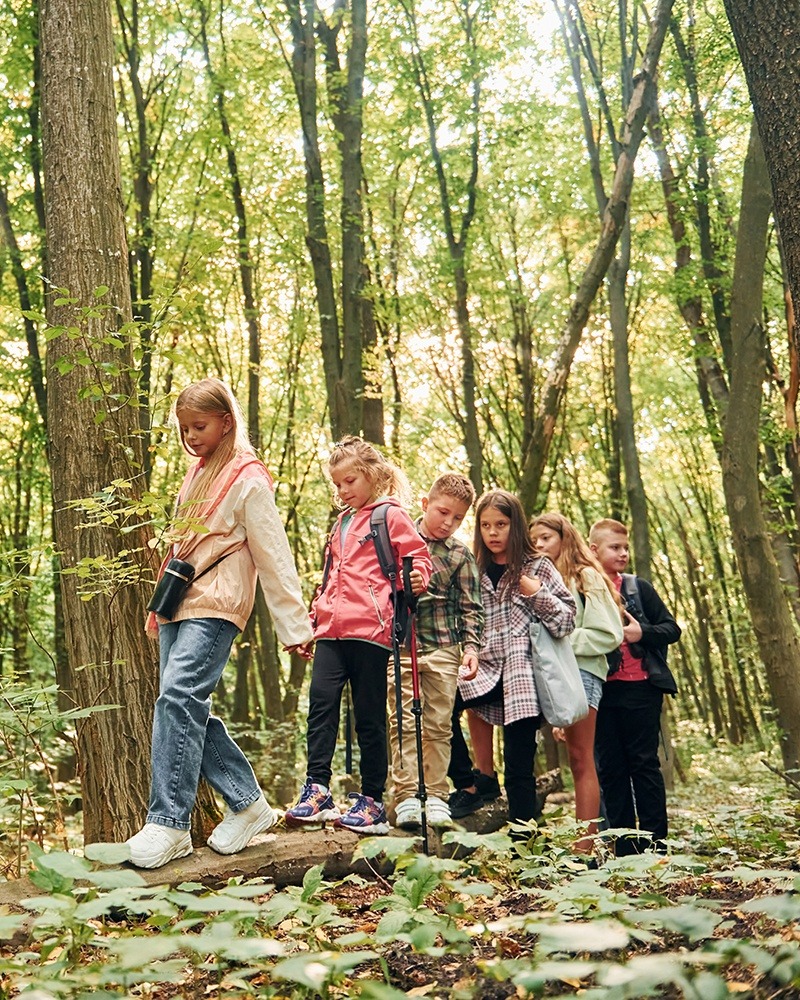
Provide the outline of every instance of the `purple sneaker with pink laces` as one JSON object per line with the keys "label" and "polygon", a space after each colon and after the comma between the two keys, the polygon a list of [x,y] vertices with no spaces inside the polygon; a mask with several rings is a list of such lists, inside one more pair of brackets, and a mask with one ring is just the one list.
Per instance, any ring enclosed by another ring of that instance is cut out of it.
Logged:
{"label": "purple sneaker with pink laces", "polygon": [[390,828],[385,810],[381,802],[376,802],[373,797],[358,793],[350,793],[349,798],[355,800],[347,812],[334,822],[335,827],[351,830],[359,834],[383,835],[388,833]]}
{"label": "purple sneaker with pink laces", "polygon": [[288,827],[300,827],[314,825],[322,825],[328,820],[336,820],[341,816],[328,789],[316,783],[307,781],[302,788],[298,802],[285,812],[285,822]]}

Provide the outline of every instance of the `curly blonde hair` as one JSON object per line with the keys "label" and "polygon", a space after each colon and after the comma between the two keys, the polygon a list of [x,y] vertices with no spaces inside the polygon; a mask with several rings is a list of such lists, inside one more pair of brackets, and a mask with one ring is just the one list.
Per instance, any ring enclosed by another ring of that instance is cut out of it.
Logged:
{"label": "curly blonde hair", "polygon": [[[372,487],[371,496],[373,500],[384,495],[396,497],[405,507],[411,503],[411,489],[405,473],[387,459],[371,444],[356,436],[348,435],[336,442],[328,459],[327,468],[329,476],[339,466],[348,463],[356,470],[364,475]],[[336,495],[333,500],[337,505],[342,506]]]}

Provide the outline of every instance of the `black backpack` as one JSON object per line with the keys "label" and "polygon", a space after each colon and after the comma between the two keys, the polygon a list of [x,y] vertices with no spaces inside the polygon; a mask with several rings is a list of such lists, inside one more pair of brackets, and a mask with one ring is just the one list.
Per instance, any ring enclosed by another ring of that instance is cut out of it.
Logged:
{"label": "black backpack", "polygon": [[[398,571],[387,523],[387,511],[393,504],[383,503],[376,506],[370,514],[370,532],[359,540],[362,544],[371,538],[375,547],[377,557],[383,575],[390,583],[394,613],[393,618],[393,634],[402,645],[408,630],[410,594],[406,593],[407,587],[398,585]],[[326,546],[326,556],[320,594],[326,589],[332,563],[331,540],[329,536]]]}

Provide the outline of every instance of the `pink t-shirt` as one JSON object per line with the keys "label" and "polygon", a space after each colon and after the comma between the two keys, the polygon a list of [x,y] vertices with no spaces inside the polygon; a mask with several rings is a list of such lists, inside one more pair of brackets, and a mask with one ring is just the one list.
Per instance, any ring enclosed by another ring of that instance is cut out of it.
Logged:
{"label": "pink t-shirt", "polygon": [[[648,676],[642,665],[642,659],[633,654],[628,643],[624,641],[621,645],[622,662],[618,670],[607,678],[606,683],[617,681],[642,681],[647,680]],[[621,591],[622,575],[617,573],[613,578],[614,583],[618,591]]]}

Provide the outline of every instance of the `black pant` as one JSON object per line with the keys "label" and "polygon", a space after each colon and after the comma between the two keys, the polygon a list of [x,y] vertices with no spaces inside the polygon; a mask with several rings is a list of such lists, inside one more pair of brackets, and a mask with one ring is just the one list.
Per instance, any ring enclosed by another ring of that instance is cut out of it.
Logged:
{"label": "black pant", "polygon": [[352,695],[356,734],[360,752],[360,770],[363,793],[381,801],[384,792],[388,770],[387,736],[386,727],[388,650],[374,644],[358,640],[322,640],[316,642],[309,696],[309,708],[307,730],[307,749],[308,755],[307,780],[328,786],[330,782],[339,726],[341,698],[345,684],[349,681]]}
{"label": "black pant", "polygon": [[661,848],[668,831],[665,787],[658,757],[658,747],[663,693],[647,681],[631,682],[617,681],[606,684],[598,712],[595,743],[598,771],[609,827],[636,828],[638,815],[638,829],[652,833],[653,839],[631,837],[618,839],[616,849],[617,856],[639,853],[649,846]]}
{"label": "black pant", "polygon": [[[536,749],[536,735],[540,721],[539,716],[520,720],[503,726],[504,742],[504,785],[508,801],[509,819],[513,821],[526,821],[536,817],[536,783],[534,771],[534,761]],[[451,760],[448,774],[456,789],[469,787],[474,784],[471,759],[461,727],[461,715],[465,707],[482,704],[497,700],[497,689],[482,698],[473,700],[467,703],[457,693],[452,720]]]}

